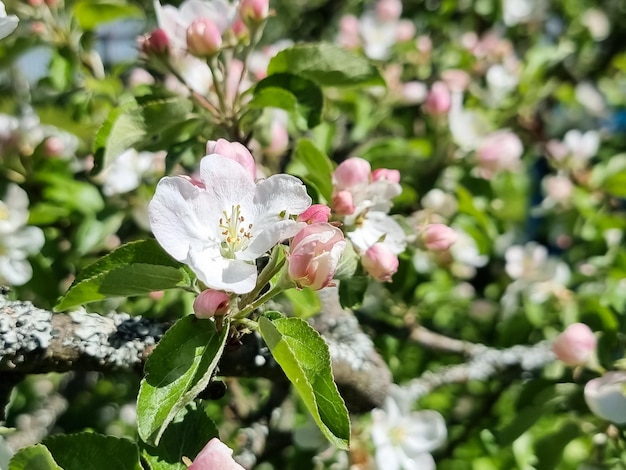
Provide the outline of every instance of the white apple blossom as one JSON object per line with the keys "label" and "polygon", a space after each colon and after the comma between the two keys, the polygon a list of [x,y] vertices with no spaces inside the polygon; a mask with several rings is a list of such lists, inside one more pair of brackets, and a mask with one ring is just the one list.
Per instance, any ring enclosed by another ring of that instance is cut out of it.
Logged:
{"label": "white apple blossom", "polygon": [[150,224],[155,237],[167,252],[177,260],[187,264],[207,287],[242,294],[249,292],[255,287],[257,272],[255,261],[282,240],[294,236],[305,224],[294,221],[291,216],[302,214],[310,205],[311,200],[303,183],[295,177],[283,174],[275,175],[255,183],[250,174],[240,163],[221,155],[213,154],[204,157],[200,164],[199,181],[195,182],[189,178],[180,176],[163,178],[157,186],[156,192],[149,206]]}
{"label": "white apple blossom", "polygon": [[154,153],[145,151],[140,153],[131,148],[122,153],[114,159],[108,167],[102,172],[101,177],[103,181],[103,193],[107,196],[126,193],[135,189],[140,185],[143,177],[150,173],[156,173],[157,169],[163,169],[164,165],[165,153],[161,152]]}
{"label": "white apple blossom", "polygon": [[518,298],[523,295],[536,304],[542,303],[566,290],[566,286],[569,281],[571,273],[567,264],[554,257],[548,256],[547,248],[534,242],[529,242],[523,246],[519,245],[510,246],[505,253],[505,271],[513,281],[507,288],[501,300],[505,314],[512,312],[518,304]]}
{"label": "white apple blossom", "polygon": [[4,198],[0,203],[0,282],[16,286],[25,284],[32,276],[32,268],[27,258],[30,255],[38,252],[44,244],[44,235],[40,228],[26,225],[29,215],[28,211],[29,201],[26,192],[16,184],[10,184],[7,189]]}
{"label": "white apple blossom", "polygon": [[411,411],[411,400],[407,393],[401,388],[393,385],[391,392],[385,401],[383,409],[373,409],[372,414],[372,439],[376,449],[375,461],[379,470],[427,470],[435,468],[435,463],[430,453],[442,444],[447,436],[447,432],[444,419],[437,411],[429,410]]}
{"label": "white apple blossom", "polygon": [[368,211],[354,230],[347,233],[347,235],[358,250],[364,252],[377,243],[383,243],[395,254],[400,254],[406,249],[406,234],[400,225],[390,216],[384,212],[376,211]]}
{"label": "white apple blossom", "polygon": [[18,16],[12,15],[7,15],[4,3],[0,0],[0,39],[4,38],[11,34],[16,28],[19,22]]}

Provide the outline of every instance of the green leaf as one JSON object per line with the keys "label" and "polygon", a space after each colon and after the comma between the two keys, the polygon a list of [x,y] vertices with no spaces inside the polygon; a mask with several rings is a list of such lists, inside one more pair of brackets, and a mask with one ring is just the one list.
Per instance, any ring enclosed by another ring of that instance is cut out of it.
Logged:
{"label": "green leaf", "polygon": [[270,62],[268,69],[268,76],[280,73],[288,73],[300,76],[310,80],[321,86],[381,85],[385,85],[384,81],[378,70],[364,57],[353,52],[327,43],[317,44],[297,45],[279,52]]}
{"label": "green leaf", "polygon": [[8,470],[63,470],[54,460],[49,450],[43,444],[37,444],[35,445],[23,448],[16,453],[9,462]]}
{"label": "green leaf", "polygon": [[143,12],[140,8],[122,1],[108,0],[103,1],[85,0],[81,0],[74,5],[73,12],[75,17],[78,21],[80,26],[83,30],[92,30],[99,25],[108,22],[124,18],[143,18]]}
{"label": "green leaf", "polygon": [[43,441],[56,461],[65,470],[106,470],[117,469],[142,470],[140,463],[139,452],[135,443],[127,439],[87,432],[75,434],[52,436]]}
{"label": "green leaf", "polygon": [[191,315],[178,320],[165,334],[146,362],[146,377],[142,380],[139,393],[137,409],[138,417],[138,433],[144,442],[157,445],[169,424],[183,408],[193,400],[208,384],[212,374],[222,354],[228,331],[228,324],[224,325],[222,331],[218,332],[213,321],[199,319]]}
{"label": "green leaf", "polygon": [[296,389],[322,432],[336,447],[348,450],[350,435],[350,420],[345,404],[338,391],[332,375],[330,357],[328,346],[317,332],[306,322],[297,318],[283,318],[272,321],[265,317],[259,317],[259,330],[274,357]]}
{"label": "green leaf", "polygon": [[304,138],[297,141],[288,170],[288,172],[296,176],[300,177],[306,182],[314,186],[317,191],[326,201],[330,201],[332,197],[333,186],[332,181],[332,174],[334,170],[333,164],[327,155],[317,148],[311,139]]}
{"label": "green leaf", "polygon": [[363,301],[369,282],[369,278],[364,276],[355,276],[351,278],[343,280],[339,283],[339,288],[338,290],[340,303],[343,308],[352,309],[360,306]]}
{"label": "green leaf", "polygon": [[604,190],[605,190],[614,196],[622,198],[626,198],[626,169],[625,169],[616,173],[612,174],[606,178],[602,186]]}
{"label": "green leaf", "polygon": [[164,432],[158,447],[146,446],[143,450],[142,454],[152,470],[187,470],[182,461],[183,456],[194,459],[210,439],[214,437],[219,437],[216,425],[203,409],[193,409],[189,406],[177,415]]}
{"label": "green leaf", "polygon": [[67,176],[59,173],[50,173],[46,172],[37,174],[37,180],[43,184],[43,200],[49,203],[52,202],[60,209],[81,213],[87,215],[91,215],[103,209],[105,204],[98,190],[93,184],[82,181],[74,180]]}
{"label": "green leaf", "polygon": [[76,278],[68,290],[55,307],[55,311],[61,311],[70,307],[110,297],[139,295],[145,293],[179,287],[189,286],[191,282],[189,275],[184,266],[170,257],[153,238],[129,243],[122,246],[83,269]]}
{"label": "green leaf", "polygon": [[265,78],[256,85],[253,99],[248,105],[253,108],[273,107],[283,109],[292,114],[298,127],[302,129],[312,128],[320,123],[323,103],[323,95],[321,89],[310,80],[287,73],[279,73]]}
{"label": "green leaf", "polygon": [[98,131],[94,140],[94,172],[97,172],[108,166],[113,160],[125,151],[140,143],[146,138],[147,134],[146,124],[141,111],[138,106],[134,101],[113,109]]}

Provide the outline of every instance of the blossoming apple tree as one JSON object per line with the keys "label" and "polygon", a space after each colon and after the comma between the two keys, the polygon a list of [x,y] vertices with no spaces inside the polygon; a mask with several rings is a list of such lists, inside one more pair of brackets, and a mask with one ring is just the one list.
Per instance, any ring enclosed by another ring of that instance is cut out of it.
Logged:
{"label": "blossoming apple tree", "polygon": [[[622,458],[626,415],[623,312],[626,305],[623,124],[625,64],[621,26],[626,14],[617,3],[511,0],[474,2],[195,0],[168,3],[114,0],[33,0],[0,2],[0,173],[0,399],[0,467],[10,470],[108,468],[150,469],[323,468],[572,468],[616,465]],[[117,32],[131,33],[112,47]]]}

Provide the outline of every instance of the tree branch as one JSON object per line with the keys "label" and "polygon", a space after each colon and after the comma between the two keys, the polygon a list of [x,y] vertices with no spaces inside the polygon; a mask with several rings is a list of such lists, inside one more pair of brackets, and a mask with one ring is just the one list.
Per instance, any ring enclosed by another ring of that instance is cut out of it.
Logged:
{"label": "tree branch", "polygon": [[[105,372],[115,370],[131,370],[141,373],[145,359],[170,325],[122,313],[103,315],[78,311],[65,314],[57,314],[35,307],[30,302],[10,301],[0,294],[0,375],[31,374],[77,370],[88,370]],[[315,323],[329,345],[336,380],[341,391],[345,393],[346,404],[351,411],[365,411],[382,404],[391,380],[391,376],[384,362],[376,352],[371,341],[360,329],[357,320],[345,312],[325,310],[317,318]],[[284,378],[283,372],[273,359],[268,349],[258,335],[246,335],[240,349],[226,351],[219,365],[219,375],[232,376],[263,377],[276,380]]]}

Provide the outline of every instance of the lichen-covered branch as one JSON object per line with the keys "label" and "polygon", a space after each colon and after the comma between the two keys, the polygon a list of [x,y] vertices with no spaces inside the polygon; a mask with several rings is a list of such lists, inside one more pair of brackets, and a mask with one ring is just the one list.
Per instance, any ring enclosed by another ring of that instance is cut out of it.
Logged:
{"label": "lichen-covered branch", "polygon": [[466,383],[470,381],[485,381],[506,369],[517,367],[524,371],[533,371],[541,368],[555,359],[554,355],[551,350],[551,342],[545,341],[532,345],[517,345],[507,349],[499,349],[482,346],[482,350],[475,352],[465,363],[444,367],[435,371],[426,371],[419,377],[406,384],[406,388],[413,399],[418,399],[440,386],[455,383]]}
{"label": "lichen-covered branch", "polygon": [[[33,306],[30,302],[11,301],[0,295],[0,375],[10,376],[79,370],[107,371],[118,370],[134,370],[140,373],[145,360],[169,325],[122,313],[102,315],[80,311],[64,314],[56,314]],[[381,405],[391,380],[391,375],[369,339],[360,329],[356,319],[344,312],[324,310],[315,323],[329,345],[336,380],[341,391],[345,393],[346,403],[351,411],[363,411]],[[271,379],[284,378],[283,373],[260,338],[255,335],[246,335],[241,347],[227,349],[219,365],[219,375],[232,376],[265,377]]]}

